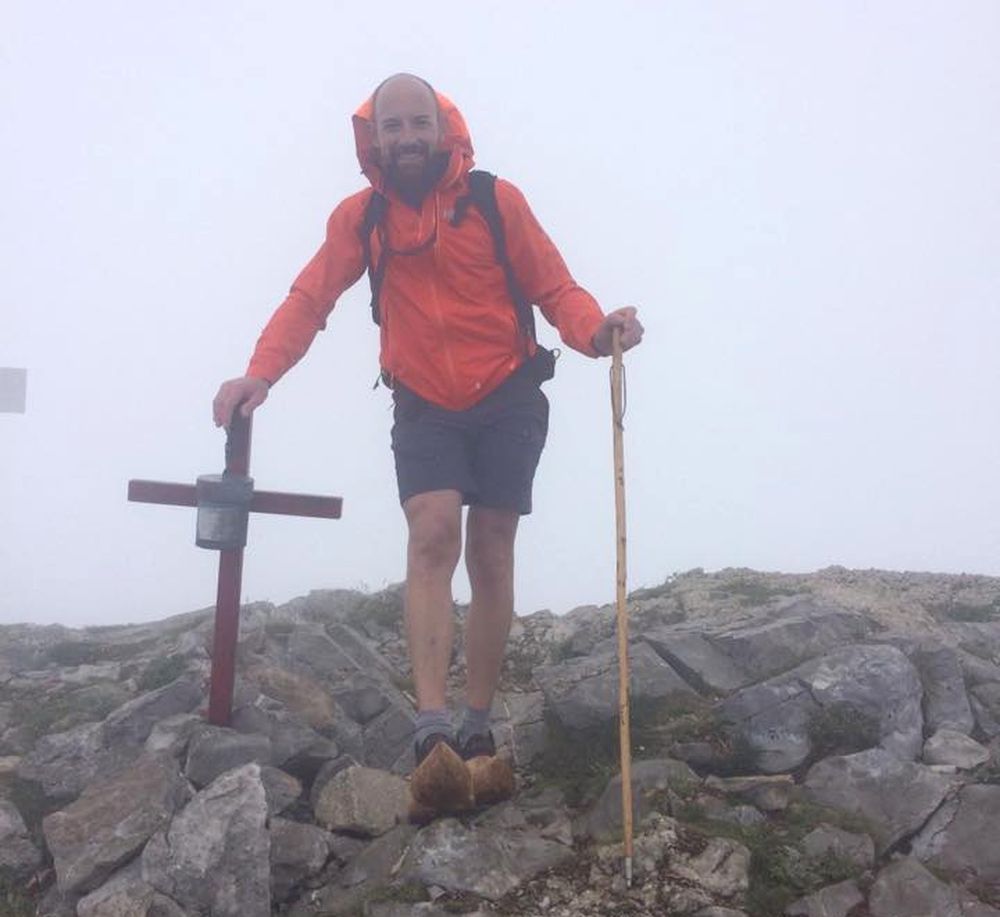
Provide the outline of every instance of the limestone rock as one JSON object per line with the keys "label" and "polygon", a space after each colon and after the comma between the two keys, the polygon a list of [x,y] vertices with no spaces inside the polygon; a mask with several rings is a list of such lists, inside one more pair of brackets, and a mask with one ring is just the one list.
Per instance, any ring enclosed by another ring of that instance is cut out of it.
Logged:
{"label": "limestone rock", "polygon": [[950,647],[933,646],[919,650],[912,658],[919,673],[923,687],[924,716],[926,729],[932,733],[943,728],[968,735],[973,730],[975,724],[966,689],[958,652]]}
{"label": "limestone rock", "polygon": [[[618,713],[618,659],[614,650],[596,655],[571,659],[560,664],[537,667],[533,673],[545,696],[549,709],[566,728],[579,729],[605,724],[614,720]],[[668,698],[672,696],[697,696],[695,691],[647,644],[641,643],[630,646],[630,696],[633,702]]]}
{"label": "limestone rock", "polygon": [[211,914],[215,917],[271,917],[269,835],[266,829],[267,805],[258,764],[249,764],[225,773],[196,795],[172,821],[169,828],[154,835],[142,853],[142,874],[144,880],[188,911]]}
{"label": "limestone rock", "polygon": [[923,760],[928,765],[953,765],[961,769],[970,770],[988,761],[990,756],[986,748],[967,735],[947,728],[941,728],[924,743]]}
{"label": "limestone rock", "polygon": [[988,739],[1000,735],[1000,683],[989,683],[975,686],[971,691],[971,703],[977,726]]}
{"label": "limestone rock", "polygon": [[186,913],[174,902],[159,893],[141,878],[141,862],[137,859],[113,875],[110,879],[97,889],[79,900],[75,912],[78,917],[187,917]]}
{"label": "limestone rock", "polygon": [[330,830],[375,837],[384,833],[406,817],[409,796],[406,782],[400,777],[381,771],[361,766],[351,766],[335,775],[322,787],[314,804],[316,822]]}
{"label": "limestone rock", "polygon": [[31,841],[25,824],[17,808],[7,800],[0,798],[0,876],[18,882],[25,880],[31,876],[33,872],[41,866],[43,859],[42,853]]}
{"label": "limestone rock", "polygon": [[180,759],[185,753],[193,733],[205,723],[203,717],[192,713],[182,713],[167,717],[155,724],[145,742],[145,752],[150,753],[166,753]]}
{"label": "limestone rock", "polygon": [[271,886],[273,899],[277,902],[288,901],[294,889],[304,880],[319,873],[323,868],[331,852],[330,837],[329,833],[314,825],[300,823],[280,818],[271,818],[270,829]]}
{"label": "limestone rock", "polygon": [[58,883],[64,893],[78,893],[93,890],[121,865],[138,853],[149,838],[168,823],[173,814],[190,799],[190,789],[181,776],[176,760],[166,755],[144,756],[114,776],[90,784],[78,799],[67,807],[49,815],[43,821],[46,842],[53,855]]}
{"label": "limestone rock", "polygon": [[822,859],[831,856],[852,862],[862,869],[871,869],[875,861],[875,851],[873,842],[870,836],[846,831],[835,826],[823,823],[804,836],[801,845],[804,852],[813,859]]}
{"label": "limestone rock", "polygon": [[854,880],[848,880],[824,888],[790,905],[784,912],[787,917],[847,917],[853,909],[865,900]]}
{"label": "limestone rock", "polygon": [[826,759],[816,764],[808,772],[803,785],[807,796],[817,803],[862,816],[871,822],[879,852],[885,851],[899,840],[917,831],[945,798],[952,784],[948,777],[934,773],[924,766],[900,759],[880,747],[851,755]]}
{"label": "limestone rock", "polygon": [[261,770],[261,779],[265,792],[269,815],[273,816],[281,814],[301,797],[303,790],[301,782],[293,776],[273,767],[263,766]]}
{"label": "limestone rock", "polygon": [[400,877],[404,880],[415,880],[427,885],[435,885],[450,891],[471,893],[487,899],[497,900],[531,877],[573,858],[573,850],[561,844],[541,837],[531,831],[494,831],[472,827],[468,829],[455,819],[444,819],[433,823],[419,833],[411,845],[401,868]]}
{"label": "limestone rock", "polygon": [[791,777],[784,775],[771,776],[732,777],[724,778],[713,776],[708,777],[705,782],[705,787],[725,794],[742,797],[760,809],[766,812],[782,811],[788,807],[795,784]]}
{"label": "limestone rock", "polygon": [[679,852],[671,859],[669,870],[670,874],[696,883],[711,894],[724,899],[741,898],[749,888],[750,851],[743,845],[729,838],[713,837],[708,839],[705,849],[695,854]]}
{"label": "limestone rock", "polygon": [[720,708],[722,716],[747,737],[758,754],[758,764],[767,774],[790,770],[804,762],[811,752],[810,725],[823,709],[843,705],[879,723],[880,745],[903,757],[916,758],[922,743],[921,686],[914,667],[899,649],[886,645],[860,646],[852,645],[838,648],[785,674],[742,690],[726,700]]}
{"label": "limestone rock", "polygon": [[916,857],[934,867],[959,877],[971,878],[981,885],[990,887],[1000,892],[1000,844],[989,840],[995,838],[1000,818],[1000,785],[972,785],[962,787],[952,805],[942,807],[926,825],[914,842],[913,853]]}
{"label": "limestone rock", "polygon": [[831,603],[806,598],[796,599],[771,611],[763,621],[756,619],[742,626],[738,625],[713,636],[712,642],[728,656],[741,669],[756,679],[766,678],[791,669],[806,660],[830,651],[836,647],[854,642],[865,637],[870,625],[862,616]]}
{"label": "limestone rock", "polygon": [[642,638],[689,683],[705,693],[728,693],[744,686],[754,679],[740,668],[733,660],[702,634],[680,632],[673,628],[665,627],[642,632]]}
{"label": "limestone rock", "polygon": [[[654,808],[657,800],[673,787],[687,789],[700,784],[700,778],[684,763],[667,758],[636,761],[632,763],[631,775],[634,825],[640,823]],[[619,836],[622,828],[622,777],[619,772],[607,784],[602,794],[581,824],[581,832],[598,839],[611,839]]]}
{"label": "limestone rock", "polygon": [[208,785],[221,774],[252,762],[262,765],[271,764],[271,742],[266,736],[254,734],[242,734],[228,728],[203,724],[194,734],[189,745],[185,766],[185,775],[195,786],[200,788]]}
{"label": "limestone rock", "polygon": [[892,862],[879,873],[869,893],[868,907],[872,917],[974,917],[1000,917],[1000,912],[981,903],[968,894],[942,882],[911,857],[903,857]]}

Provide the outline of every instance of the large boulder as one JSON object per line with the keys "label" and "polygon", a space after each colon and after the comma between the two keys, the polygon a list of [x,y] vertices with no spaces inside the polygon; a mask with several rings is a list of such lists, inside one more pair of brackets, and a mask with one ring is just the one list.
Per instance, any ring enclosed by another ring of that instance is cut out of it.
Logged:
{"label": "large boulder", "polygon": [[32,843],[25,824],[17,808],[7,800],[0,797],[0,879],[4,878],[17,882],[27,879],[42,864],[43,858],[41,851]]}
{"label": "large boulder", "polygon": [[978,901],[968,892],[946,884],[937,878],[912,857],[902,857],[892,862],[881,870],[869,892],[868,906],[871,917],[1000,917],[1000,912]]}
{"label": "large boulder", "polygon": [[917,832],[945,798],[953,784],[949,777],[935,772],[925,766],[902,760],[884,749],[877,748],[851,755],[829,758],[819,762],[808,771],[803,785],[807,796],[814,802],[863,817],[870,823],[880,853],[885,852],[900,840]]}
{"label": "large boulder", "polygon": [[[619,678],[617,653],[612,650],[590,656],[570,659],[560,664],[541,666],[534,670],[534,676],[544,694],[549,710],[564,727],[571,729],[584,729],[611,723],[618,715]],[[693,688],[646,643],[638,643],[629,646],[630,697],[633,703],[679,697],[685,698],[698,697]]]}
{"label": "large boulder", "polygon": [[418,881],[425,885],[434,885],[451,892],[466,892],[497,901],[524,882],[540,873],[573,859],[575,855],[572,848],[540,836],[532,830],[518,830],[508,831],[464,825],[456,819],[445,819],[433,823],[417,835],[410,847],[400,869],[400,880],[405,881]]}
{"label": "large boulder", "polygon": [[409,796],[408,786],[402,778],[386,772],[360,766],[351,766],[337,773],[317,791],[313,804],[316,822],[328,829],[371,837],[381,835],[406,818]]}
{"label": "large boulder", "polygon": [[74,803],[44,818],[43,828],[47,844],[53,855],[57,879],[61,890],[67,893],[85,892],[96,888],[121,865],[137,854],[153,834],[168,824],[172,816],[191,796],[190,788],[180,773],[176,760],[166,755],[143,756],[119,773],[89,785]]}
{"label": "large boulder", "polygon": [[755,679],[766,678],[793,668],[804,661],[846,644],[854,643],[867,636],[871,624],[863,616],[836,605],[810,598],[798,598],[750,618],[747,623],[734,626],[711,636],[712,643],[732,660],[739,670],[747,673]]}
{"label": "large boulder", "polygon": [[267,802],[258,764],[248,764],[222,775],[197,794],[172,821],[169,827],[153,836],[142,853],[142,874],[145,881],[189,911],[196,913],[210,913],[215,917],[271,917],[270,878],[270,844],[267,829]]}
{"label": "large boulder", "polygon": [[942,729],[947,729],[968,735],[972,732],[975,723],[966,689],[958,651],[950,647],[933,646],[920,649],[912,658],[922,681],[925,728],[932,733]]}
{"label": "large boulder", "polygon": [[922,747],[921,685],[914,667],[899,649],[888,645],[852,645],[839,648],[772,679],[746,688],[729,697],[720,707],[721,716],[748,739],[757,756],[757,765],[768,774],[794,769],[807,760],[812,751],[822,713],[826,710],[847,709],[877,724],[878,743],[903,758],[916,758]]}
{"label": "large boulder", "polygon": [[1000,785],[983,785],[973,784],[962,787],[958,794],[936,812],[915,840],[912,851],[915,856],[935,868],[1000,892],[1000,844],[997,840],[997,827],[1000,823]]}

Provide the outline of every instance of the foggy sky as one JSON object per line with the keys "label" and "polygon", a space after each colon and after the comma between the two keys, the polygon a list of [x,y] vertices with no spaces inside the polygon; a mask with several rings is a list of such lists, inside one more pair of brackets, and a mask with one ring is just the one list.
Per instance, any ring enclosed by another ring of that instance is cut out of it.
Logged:
{"label": "foggy sky", "polygon": [[[1000,4],[981,2],[624,2],[428,4],[8,2],[0,35],[3,199],[0,215],[0,366],[28,367],[27,413],[0,416],[0,622],[110,623],[147,620],[212,604],[217,556],[194,548],[194,510],[126,503],[129,477],[188,482],[223,468],[222,434],[210,424],[210,400],[222,379],[242,374],[260,329],[322,240],[329,211],[362,186],[348,116],[382,78],[401,69],[421,74],[456,100],[471,128],[479,165],[518,184],[576,275],[607,309],[636,304],[648,333],[627,359],[626,470],[631,588],[658,583],[684,568],[742,566],[791,572],[842,566],[1000,574],[998,347],[1000,324]],[[379,588],[403,578],[405,540],[389,449],[390,396],[374,390],[378,347],[364,281],[343,297],[324,332],[256,414],[251,471],[259,488],[343,495],[342,521],[252,518],[243,599],[281,601],[319,587]],[[535,487],[535,513],[523,521],[518,544],[517,611],[612,601],[615,558],[608,365],[565,350],[549,386],[553,421]]]}

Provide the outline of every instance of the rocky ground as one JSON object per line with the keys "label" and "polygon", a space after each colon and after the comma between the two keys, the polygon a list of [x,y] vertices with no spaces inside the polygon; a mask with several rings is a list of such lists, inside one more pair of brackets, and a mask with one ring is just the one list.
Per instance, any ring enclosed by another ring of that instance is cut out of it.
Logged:
{"label": "rocky ground", "polygon": [[[412,704],[398,589],[371,595],[322,590],[279,607],[261,603],[243,609],[232,728],[209,727],[203,720],[213,620],[208,610],[140,626],[81,629],[19,625],[0,628],[0,914],[94,917],[322,915],[630,915],[866,917],[1000,917],[1000,579],[830,569],[807,575],[691,571],[629,597],[634,808],[634,882],[624,883],[617,735],[617,664],[613,608],[583,607],[560,617],[544,611],[515,621],[494,714],[497,737],[518,768],[519,793],[512,802],[420,827],[405,822]],[[464,671],[458,642],[451,675],[456,694]]]}

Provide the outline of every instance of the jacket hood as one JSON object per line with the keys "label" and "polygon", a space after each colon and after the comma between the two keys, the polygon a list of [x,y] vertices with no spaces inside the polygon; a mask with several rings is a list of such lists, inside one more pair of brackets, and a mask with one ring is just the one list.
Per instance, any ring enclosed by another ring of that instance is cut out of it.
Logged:
{"label": "jacket hood", "polygon": [[[472,142],[465,120],[454,103],[440,92],[435,92],[443,121],[443,136],[439,149],[450,153],[449,165],[440,184],[447,185],[472,168],[474,163]],[[362,171],[376,189],[383,190],[384,177],[372,139],[372,129],[374,114],[373,96],[370,96],[359,108],[351,118],[355,139],[357,157]]]}

